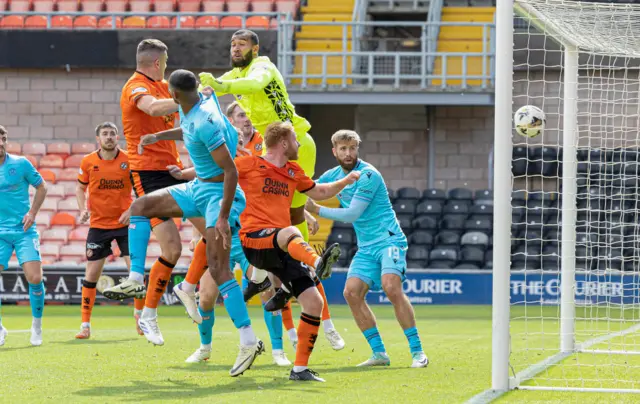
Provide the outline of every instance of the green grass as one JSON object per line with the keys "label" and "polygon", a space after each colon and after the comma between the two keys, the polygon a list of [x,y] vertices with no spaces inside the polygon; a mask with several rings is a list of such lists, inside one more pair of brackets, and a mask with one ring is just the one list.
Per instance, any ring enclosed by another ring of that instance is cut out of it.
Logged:
{"label": "green grass", "polygon": [[[332,309],[333,320],[348,345],[343,351],[332,351],[321,331],[310,365],[326,379],[327,383],[294,383],[287,380],[289,370],[271,364],[268,336],[259,308],[250,308],[254,328],[269,348],[243,376],[232,378],[227,375],[237,353],[238,335],[222,306],[216,309],[212,359],[206,364],[187,365],[184,361],[199,345],[196,326],[189,321],[180,307],[160,307],[160,325],[165,338],[164,347],[154,347],[136,334],[130,307],[99,306],[94,309],[92,339],[87,341],[74,340],[80,322],[78,306],[48,306],[45,313],[43,346],[36,348],[29,346],[30,312],[28,307],[3,306],[3,323],[10,331],[6,345],[0,349],[0,402],[146,402],[150,401],[238,403],[260,401],[354,403],[461,403],[490,386],[491,356],[491,309],[487,306],[416,306],[416,315],[423,344],[431,362],[427,369],[411,369],[407,342],[395,319],[391,307],[374,307],[379,328],[392,361],[390,368],[359,369],[354,366],[370,356],[369,348],[354,322],[347,307],[334,305]],[[561,378],[610,379],[640,380],[640,358],[620,357],[621,363],[613,363],[608,355],[598,356],[583,354],[569,358],[531,382],[548,385]],[[512,322],[514,362],[524,366],[552,354],[556,344],[557,323],[551,319],[555,314],[552,308],[546,308],[535,315],[550,318],[542,324],[541,319]],[[638,402],[638,396],[557,392],[514,391],[502,397],[498,402]],[[532,336],[544,329],[546,337],[523,339],[525,332]],[[285,349],[292,360],[293,352],[285,335]],[[544,347],[549,351],[527,350],[526,346]],[[586,321],[578,323],[578,329],[586,330]],[[516,307],[514,317],[525,314]]]}

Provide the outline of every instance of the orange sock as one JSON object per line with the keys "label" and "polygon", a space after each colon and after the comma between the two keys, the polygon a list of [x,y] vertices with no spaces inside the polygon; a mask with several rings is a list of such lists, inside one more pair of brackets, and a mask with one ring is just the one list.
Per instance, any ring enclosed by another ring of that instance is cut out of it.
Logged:
{"label": "orange sock", "polygon": [[292,312],[291,307],[291,302],[289,301],[286,305],[281,311],[283,324],[285,328],[287,331],[295,328],[294,327]]}
{"label": "orange sock", "polygon": [[308,366],[309,358],[313,350],[315,342],[317,338],[320,324],[320,318],[303,313],[302,312],[298,329],[298,339],[299,337],[294,365],[297,366]]}
{"label": "orange sock", "polygon": [[139,311],[143,310],[145,303],[145,299],[143,298],[134,298],[134,306],[135,310],[139,310]]}
{"label": "orange sock", "polygon": [[324,303],[322,311],[322,321],[327,320],[331,318],[331,317],[325,292],[324,288],[318,277],[315,277],[315,281],[316,287],[319,291],[323,299]]}
{"label": "orange sock", "polygon": [[86,282],[88,281],[83,281],[82,292],[82,296],[81,317],[83,323],[89,323],[95,302],[96,294],[96,283]]}
{"label": "orange sock", "polygon": [[153,265],[150,271],[149,280],[145,302],[145,307],[151,308],[153,309],[157,307],[163,295],[170,280],[170,276],[175,265],[175,264],[169,262],[162,257],[159,257],[157,261]]}
{"label": "orange sock", "polygon": [[187,282],[194,285],[198,284],[198,283],[206,271],[208,266],[206,252],[206,242],[204,238],[202,238],[196,245],[193,256],[186,275],[185,280]]}
{"label": "orange sock", "polygon": [[319,257],[308,243],[304,241],[302,237],[297,235],[293,235],[289,240],[287,244],[288,254],[293,258],[315,269],[316,262]]}

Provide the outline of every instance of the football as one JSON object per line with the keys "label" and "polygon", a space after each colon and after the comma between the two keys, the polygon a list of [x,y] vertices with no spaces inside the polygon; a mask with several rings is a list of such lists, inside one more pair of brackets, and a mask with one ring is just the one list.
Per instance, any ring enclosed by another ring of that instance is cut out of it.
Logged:
{"label": "football", "polygon": [[540,108],[530,105],[521,107],[517,110],[514,116],[514,123],[517,133],[523,136],[531,138],[538,136],[544,129],[546,122],[544,113]]}

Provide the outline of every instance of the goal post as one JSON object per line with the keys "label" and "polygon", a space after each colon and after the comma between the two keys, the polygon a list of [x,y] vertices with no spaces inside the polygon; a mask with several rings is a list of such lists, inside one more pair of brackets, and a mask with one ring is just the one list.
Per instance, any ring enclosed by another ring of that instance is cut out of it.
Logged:
{"label": "goal post", "polygon": [[[493,260],[492,389],[498,393],[513,389],[640,393],[640,8],[640,4],[628,4],[565,0],[499,0],[496,11],[496,65],[494,157],[494,211]],[[526,104],[540,108],[546,114],[546,129],[536,138],[525,138],[513,131],[513,112]]]}

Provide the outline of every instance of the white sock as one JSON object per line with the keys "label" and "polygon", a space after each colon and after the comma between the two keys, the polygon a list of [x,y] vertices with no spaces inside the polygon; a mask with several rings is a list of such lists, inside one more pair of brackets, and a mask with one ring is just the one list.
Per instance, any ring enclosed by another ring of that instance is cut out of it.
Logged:
{"label": "white sock", "polygon": [[129,275],[128,279],[131,280],[141,283],[144,283],[144,275],[138,273],[133,271],[131,271]]}
{"label": "white sock", "polygon": [[32,320],[32,326],[36,328],[41,328],[42,326],[42,318],[35,318],[35,316]]}
{"label": "white sock", "polygon": [[137,315],[137,316],[141,316],[143,312],[143,310],[135,309],[134,307],[134,316]]}
{"label": "white sock", "polygon": [[279,355],[283,353],[283,350],[279,349],[273,349],[272,351],[272,355],[274,356]]}
{"label": "white sock", "polygon": [[81,327],[84,328],[90,328],[90,323],[88,322],[82,322]]}
{"label": "white sock", "polygon": [[303,371],[307,369],[307,366],[294,366],[293,369],[294,372],[298,373]]}
{"label": "white sock", "polygon": [[315,262],[314,265],[314,269],[318,268],[319,264],[320,266],[321,261],[321,257],[318,257]]}
{"label": "white sock", "polygon": [[180,289],[185,292],[191,294],[191,293],[195,293],[196,285],[190,283],[185,280],[186,281],[182,281],[180,285]]}
{"label": "white sock", "polygon": [[333,324],[331,319],[327,319],[322,321],[324,331],[326,332],[335,328]]}
{"label": "white sock", "polygon": [[211,343],[209,344],[201,344],[201,345],[200,349],[203,350],[211,351],[212,349],[212,345]]}
{"label": "white sock", "polygon": [[298,340],[297,331],[295,328],[291,328],[293,329],[287,330],[288,336],[290,341],[296,341]]}
{"label": "white sock", "polygon": [[146,319],[147,318],[152,318],[157,317],[157,308],[149,308],[145,306],[142,312],[142,313],[141,317]]}
{"label": "white sock", "polygon": [[263,282],[267,277],[267,271],[260,269],[254,267],[252,272],[251,281],[254,283],[259,284]]}
{"label": "white sock", "polygon": [[251,326],[250,325],[248,326],[242,327],[239,329],[240,337],[240,344],[244,346],[248,346],[253,345],[256,343],[256,336]]}

